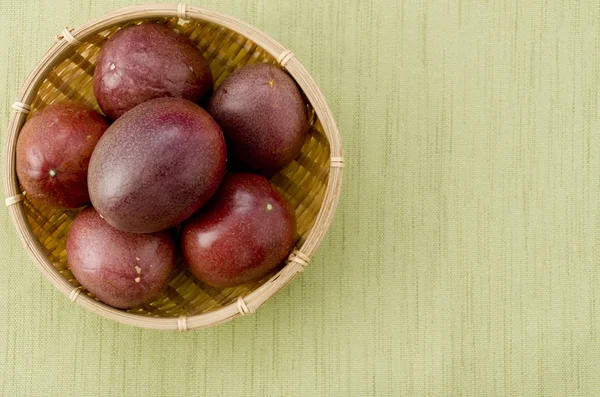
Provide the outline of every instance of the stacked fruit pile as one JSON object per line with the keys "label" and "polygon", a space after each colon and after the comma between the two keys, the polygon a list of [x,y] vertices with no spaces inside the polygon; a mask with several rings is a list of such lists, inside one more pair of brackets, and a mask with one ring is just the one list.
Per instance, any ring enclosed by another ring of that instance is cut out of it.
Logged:
{"label": "stacked fruit pile", "polygon": [[79,208],[92,203],[75,218],[67,239],[67,256],[70,268],[79,282],[99,299],[117,308],[133,308],[155,300],[166,287],[180,249],[187,267],[201,281],[216,287],[227,287],[256,280],[278,267],[293,248],[296,232],[296,220],[292,206],[267,179],[299,155],[309,126],[306,107],[298,86],[285,71],[271,64],[259,63],[239,68],[214,91],[210,67],[200,51],[188,40],[163,25],[144,24],[123,29],[109,39],[100,54],[94,76],[94,93],[104,116],[83,104],[71,102],[53,104],[34,113],[22,128],[17,143],[17,173],[21,184],[30,199],[58,208]]}

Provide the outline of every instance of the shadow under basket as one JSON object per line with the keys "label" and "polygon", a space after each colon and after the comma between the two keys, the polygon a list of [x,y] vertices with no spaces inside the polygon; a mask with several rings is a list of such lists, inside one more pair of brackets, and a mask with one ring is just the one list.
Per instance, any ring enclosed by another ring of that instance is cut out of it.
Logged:
{"label": "shadow under basket", "polygon": [[[72,301],[104,317],[127,324],[147,328],[182,331],[216,325],[253,312],[268,299],[282,289],[307,266],[331,224],[341,191],[342,169],[344,164],[341,140],[332,115],[321,92],[309,74],[291,51],[252,26],[229,16],[185,4],[153,4],[133,6],[114,11],[76,29],[66,29],[57,36],[57,40],[27,78],[13,106],[5,149],[4,185],[9,212],[23,243],[44,275]],[[212,288],[195,279],[180,262],[162,296],[149,304],[128,311],[116,309],[101,302],[79,285],[69,269],[65,248],[68,232],[78,210],[56,210],[29,200],[21,191],[16,173],[15,160],[17,136],[28,116],[52,103],[70,100],[85,103],[100,111],[93,93],[93,75],[99,52],[108,38],[123,27],[144,23],[164,24],[190,39],[202,52],[209,62],[216,86],[240,66],[257,62],[266,62],[281,65],[295,79],[304,94],[311,117],[311,128],[300,155],[288,166],[270,179],[292,203],[298,220],[298,234],[295,249],[280,269],[257,282],[226,289]]]}

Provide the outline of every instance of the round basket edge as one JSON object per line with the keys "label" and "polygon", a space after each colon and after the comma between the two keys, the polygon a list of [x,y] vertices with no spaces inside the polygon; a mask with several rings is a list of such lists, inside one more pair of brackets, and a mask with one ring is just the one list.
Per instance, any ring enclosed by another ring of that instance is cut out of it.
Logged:
{"label": "round basket edge", "polygon": [[[290,74],[297,82],[314,108],[329,142],[331,165],[325,197],[313,226],[299,252],[293,253],[282,270],[254,291],[243,297],[238,298],[237,302],[208,313],[176,318],[163,318],[138,315],[113,308],[82,294],[62,276],[44,254],[27,221],[24,208],[20,200],[9,205],[7,200],[9,213],[22,242],[37,267],[48,280],[72,301],[101,316],[124,324],[151,329],[184,331],[214,326],[253,312],[270,298],[289,284],[306,266],[325,236],[333,220],[340,194],[344,161],[340,135],[330,110],[322,93],[312,77],[292,52],[265,33],[251,25],[234,17],[192,5],[160,3],[135,5],[115,10],[72,30],[65,30],[36,65],[21,87],[17,103],[25,104],[29,103],[48,72],[65,58],[71,46],[90,35],[119,24],[143,18],[168,17],[192,18],[218,24],[247,37],[273,56]],[[25,120],[27,111],[16,107],[10,118],[5,149],[4,188],[7,199],[16,197],[21,193],[16,175],[15,154],[18,134]]]}

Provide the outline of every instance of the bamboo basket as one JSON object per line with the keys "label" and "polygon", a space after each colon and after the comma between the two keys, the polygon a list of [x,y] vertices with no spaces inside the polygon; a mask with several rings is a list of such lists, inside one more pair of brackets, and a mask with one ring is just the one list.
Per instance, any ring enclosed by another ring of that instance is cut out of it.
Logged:
{"label": "bamboo basket", "polygon": [[[307,71],[292,52],[259,30],[235,18],[212,11],[183,4],[146,4],[119,9],[75,29],[66,29],[56,37],[56,41],[26,79],[12,108],[5,149],[4,186],[8,210],[22,242],[40,270],[54,285],[72,301],[95,313],[119,322],[145,328],[183,331],[212,326],[252,313],[294,279],[309,263],[331,224],[341,191],[342,170],[344,162],[340,136],[330,110],[320,90]],[[297,246],[281,269],[254,283],[223,289],[212,288],[195,279],[180,263],[163,295],[152,303],[130,310],[119,310],[102,303],[79,285],[69,269],[65,248],[67,233],[78,211],[52,209],[31,201],[20,188],[15,166],[16,141],[21,127],[32,113],[52,103],[68,100],[83,102],[100,110],[93,94],[92,79],[96,61],[102,46],[111,35],[124,27],[143,23],[162,23],[186,36],[201,50],[208,61],[217,85],[236,69],[246,64],[260,62],[279,64],[294,78],[303,92],[312,115],[311,128],[300,155],[295,161],[271,179],[293,204],[298,221]]]}

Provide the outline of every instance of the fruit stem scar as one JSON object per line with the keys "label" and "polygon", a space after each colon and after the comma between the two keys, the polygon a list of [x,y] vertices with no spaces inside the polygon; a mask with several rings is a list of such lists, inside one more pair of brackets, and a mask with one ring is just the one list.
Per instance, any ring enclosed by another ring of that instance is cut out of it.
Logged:
{"label": "fruit stem scar", "polygon": [[270,87],[274,87],[276,82],[275,81],[274,79],[271,79],[269,82]]}
{"label": "fruit stem scar", "polygon": [[270,203],[266,205],[267,212],[268,211],[272,211],[273,209],[273,207]]}
{"label": "fruit stem scar", "polygon": [[57,173],[58,172],[54,169],[50,169],[49,172],[50,177],[54,178],[55,176],[56,178]]}

